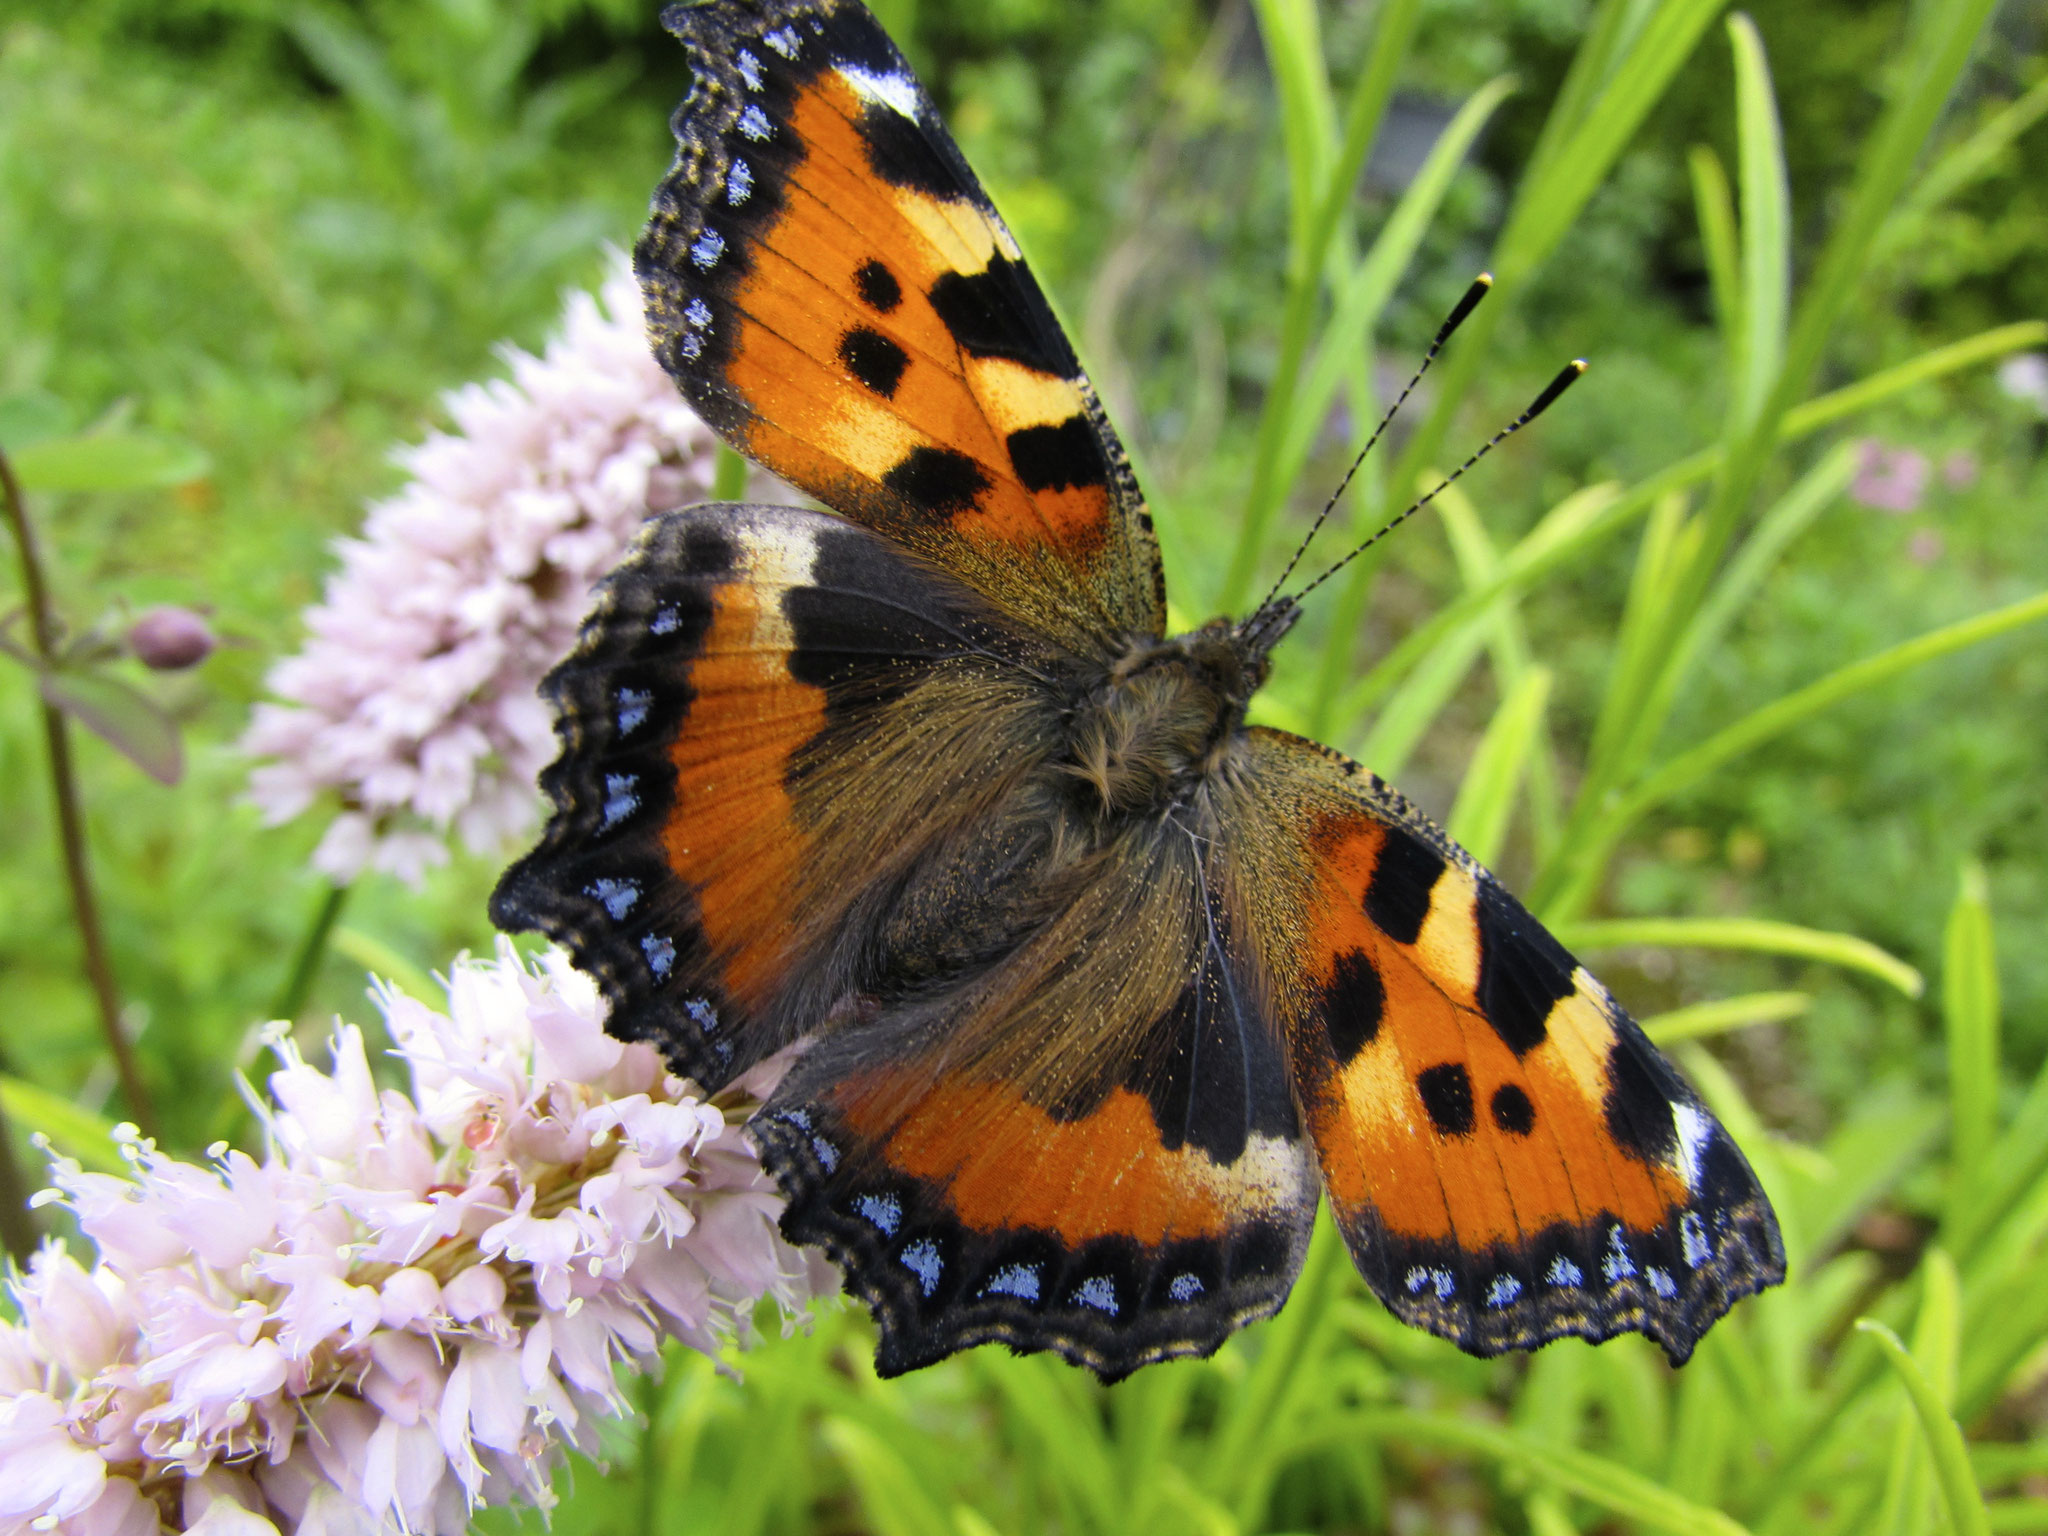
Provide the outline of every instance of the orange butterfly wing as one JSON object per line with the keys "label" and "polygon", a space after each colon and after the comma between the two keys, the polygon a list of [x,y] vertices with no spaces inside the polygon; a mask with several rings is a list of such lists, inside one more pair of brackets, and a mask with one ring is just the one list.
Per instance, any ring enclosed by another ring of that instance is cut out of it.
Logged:
{"label": "orange butterfly wing", "polygon": [[982,1341],[1055,1351],[1113,1381],[1155,1360],[1212,1353],[1234,1329],[1281,1306],[1302,1263],[1315,1210],[1315,1175],[1300,1130],[1280,1035],[1248,980],[1251,973],[1185,839],[1135,841],[1100,863],[1068,907],[985,975],[957,977],[942,993],[878,1000],[879,1012],[815,1042],[750,1128],[789,1199],[782,1227],[791,1239],[825,1245],[879,1321],[878,1368],[892,1376]]}
{"label": "orange butterfly wing", "polygon": [[1733,1141],[1611,996],[1480,866],[1378,779],[1320,745],[1255,729],[1233,829],[1268,965],[1287,1013],[1296,1087],[1333,1211],[1364,1277],[1395,1314],[1482,1354],[1529,1348],[1567,1333],[1598,1339],[1633,1329],[1656,1338],[1676,1362],[1736,1299],[1783,1279],[1785,1257],[1768,1203]]}
{"label": "orange butterfly wing", "polygon": [[1070,346],[1019,252],[900,53],[861,6],[824,0],[671,8],[664,20],[686,45],[696,82],[673,120],[680,152],[635,253],[658,355],[700,413],[735,447],[832,507],[956,571],[1009,613],[1087,653],[1131,632],[1159,633],[1165,608],[1156,541],[1125,457]]}
{"label": "orange butterfly wing", "polygon": [[1000,623],[975,592],[842,518],[791,507],[714,505],[658,516],[603,585],[574,652],[545,682],[564,750],[540,781],[555,808],[540,844],[506,871],[491,901],[492,921],[509,930],[539,928],[565,944],[608,995],[612,1033],[659,1044],[677,1069],[716,1089],[762,1057],[815,1028],[854,981],[831,957],[878,948],[873,931],[904,874],[963,822],[971,823],[1046,737],[1035,666],[1042,646]]}

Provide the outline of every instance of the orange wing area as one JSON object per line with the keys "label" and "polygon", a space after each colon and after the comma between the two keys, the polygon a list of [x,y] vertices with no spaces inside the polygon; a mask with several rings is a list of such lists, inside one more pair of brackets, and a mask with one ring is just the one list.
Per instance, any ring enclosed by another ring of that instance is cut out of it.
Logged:
{"label": "orange wing area", "polygon": [[[539,928],[563,942],[608,995],[612,1033],[657,1042],[677,1069],[713,1089],[816,1024],[851,978],[819,962],[819,955],[862,947],[863,895],[871,884],[885,883],[946,828],[945,809],[901,792],[900,775],[882,787],[895,797],[894,820],[851,806],[821,806],[805,771],[817,760],[866,762],[876,741],[907,735],[888,711],[946,667],[1001,674],[1003,634],[968,590],[913,564],[878,537],[825,514],[786,508],[716,506],[656,518],[601,590],[576,652],[548,678],[564,752],[541,780],[556,809],[540,845],[507,872],[492,899],[492,919],[506,929]],[[998,684],[975,690],[990,756],[1012,751]],[[848,835],[834,814],[886,829],[887,847],[873,848]],[[849,800],[842,774],[828,799]]]}
{"label": "orange wing area", "polygon": [[1243,809],[1259,819],[1243,856],[1270,966],[1296,977],[1289,1004],[1296,1085],[1333,1209],[1363,1275],[1396,1313],[1485,1355],[1571,1333],[1599,1338],[1630,1329],[1650,1333],[1677,1361],[1733,1300],[1783,1278],[1783,1254],[1769,1206],[1732,1140],[1610,996],[1495,880],[1376,778],[1318,746],[1270,732],[1254,732],[1249,779],[1262,802]]}
{"label": "orange wing area", "polygon": [[1016,245],[947,136],[927,96],[879,27],[857,3],[724,3],[670,12],[690,53],[697,83],[675,118],[680,151],[636,254],[658,354],[703,415],[737,447],[834,508],[951,567],[1012,613],[1077,645],[1163,626],[1157,546],[1121,448]]}
{"label": "orange wing area", "polygon": [[877,1362],[884,1375],[912,1369],[974,1344],[999,1341],[1023,1350],[1052,1349],[1112,1380],[1159,1359],[1211,1353],[1234,1328],[1279,1308],[1298,1270],[1314,1211],[1314,1185],[1303,1145],[1289,1136],[1252,1135],[1234,1159],[1218,1162],[1193,1143],[1168,1148],[1146,1095],[1118,1087],[1085,1112],[1055,1117],[1004,1082],[933,1071],[929,1058],[900,1057],[890,1064],[840,1073],[803,1063],[799,1081],[751,1123],[751,1132],[792,1200],[782,1226],[792,1240],[824,1245],[873,1308],[883,1331]]}

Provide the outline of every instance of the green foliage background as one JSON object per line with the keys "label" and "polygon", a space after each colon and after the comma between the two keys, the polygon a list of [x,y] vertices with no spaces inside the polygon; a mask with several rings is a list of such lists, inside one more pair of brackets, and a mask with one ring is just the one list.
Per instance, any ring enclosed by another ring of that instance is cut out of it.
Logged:
{"label": "green foliage background", "polygon": [[[899,0],[876,8],[917,62],[1067,316],[1158,501],[1178,609],[1195,619],[1277,566],[1388,390],[1480,266],[1504,280],[1339,519],[1366,530],[1520,407],[1567,356],[1596,365],[1567,402],[1339,584],[1287,649],[1266,709],[1365,754],[1535,898],[1639,1014],[1662,1017],[1695,1076],[1750,1149],[1789,1222],[1793,1284],[1738,1311],[1676,1376],[1634,1340],[1482,1364],[1389,1324],[1324,1239],[1291,1307],[1208,1362],[1156,1369],[1109,1393],[1058,1364],[977,1355],[894,1385],[872,1379],[861,1320],[838,1313],[746,1357],[741,1384],[678,1361],[601,1478],[583,1467],[555,1525],[586,1530],[1535,1530],[2046,1530],[2048,1048],[2048,659],[2030,602],[2048,587],[2048,428],[1990,377],[2048,310],[2048,7],[2039,0],[1777,0],[1744,33],[1705,0],[1224,0]],[[253,1131],[234,1084],[321,892],[304,865],[318,826],[259,829],[231,743],[364,501],[396,483],[386,452],[437,421],[436,391],[492,373],[500,340],[536,345],[605,242],[628,243],[660,170],[683,65],[639,0],[18,0],[0,20],[0,447],[131,425],[196,443],[210,468],[179,486],[36,498],[62,607],[76,628],[159,600],[206,606],[233,642],[196,674],[146,683],[184,724],[192,771],[169,791],[88,740],[83,765],[95,865],[144,1070],[180,1149]],[[25,673],[0,676],[0,1071],[18,1139],[24,1105],[118,1116],[57,868],[34,695]],[[487,942],[488,862],[465,860],[414,891],[367,881],[306,1016],[358,1015],[366,960],[419,975]],[[1863,434],[1970,467],[1897,516],[1845,495]],[[1771,441],[1784,408],[1874,379],[1834,410]],[[1474,98],[1469,161],[1421,151]],[[1797,692],[1872,655],[1892,659],[1817,696]],[[1345,123],[1380,127],[1373,156],[1346,155]],[[1851,1324],[1868,1314],[1909,1338],[1903,1355]],[[1946,34],[1978,39],[1932,84]]]}

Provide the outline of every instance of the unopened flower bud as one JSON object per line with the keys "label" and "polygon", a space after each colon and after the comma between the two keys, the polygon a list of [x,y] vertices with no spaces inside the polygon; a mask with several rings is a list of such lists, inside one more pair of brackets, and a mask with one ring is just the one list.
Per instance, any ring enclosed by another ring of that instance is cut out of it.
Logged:
{"label": "unopened flower bud", "polygon": [[127,639],[129,650],[152,670],[171,671],[187,669],[204,660],[215,647],[215,638],[204,618],[188,609],[167,605],[152,608],[143,613],[128,630]]}

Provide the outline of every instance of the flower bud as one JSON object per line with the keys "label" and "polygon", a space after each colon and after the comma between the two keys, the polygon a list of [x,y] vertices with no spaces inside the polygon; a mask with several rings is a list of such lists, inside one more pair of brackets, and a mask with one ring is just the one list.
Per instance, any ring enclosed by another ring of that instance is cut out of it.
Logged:
{"label": "flower bud", "polygon": [[187,669],[204,660],[215,647],[215,638],[204,618],[188,609],[166,605],[148,609],[131,626],[126,637],[129,649],[146,666],[154,670],[171,671]]}

